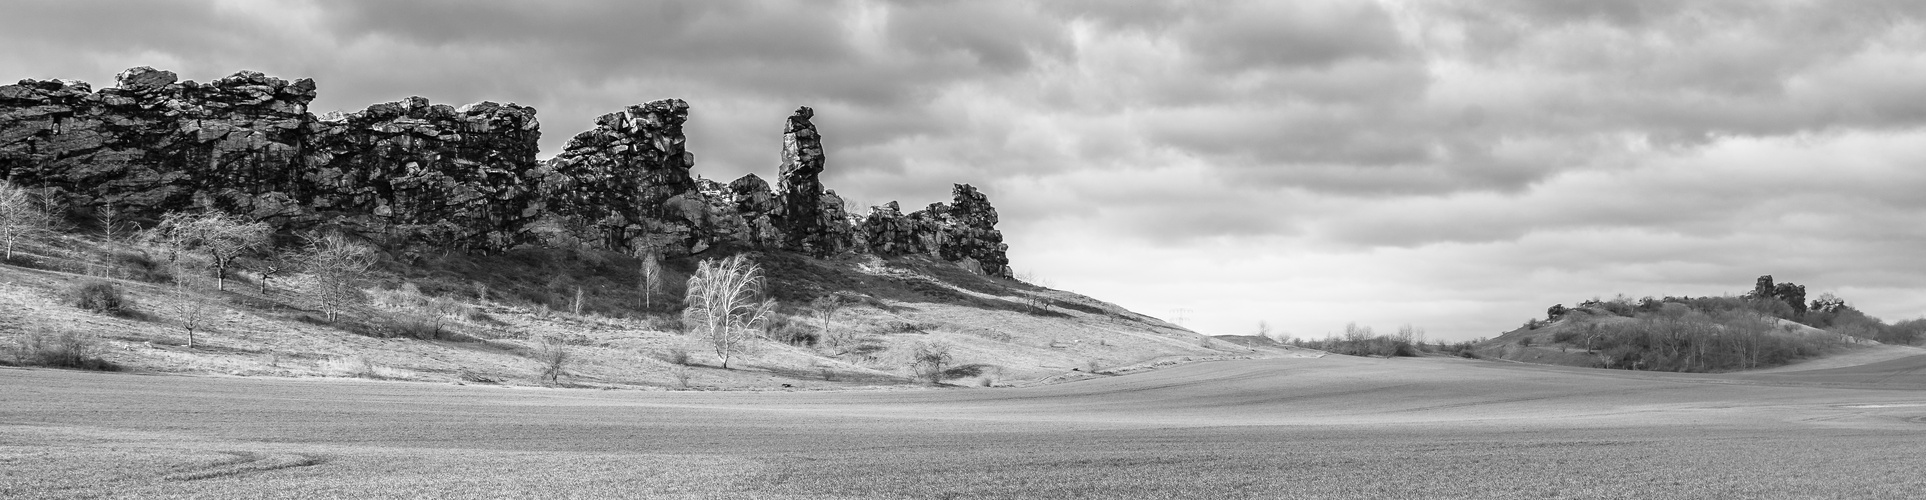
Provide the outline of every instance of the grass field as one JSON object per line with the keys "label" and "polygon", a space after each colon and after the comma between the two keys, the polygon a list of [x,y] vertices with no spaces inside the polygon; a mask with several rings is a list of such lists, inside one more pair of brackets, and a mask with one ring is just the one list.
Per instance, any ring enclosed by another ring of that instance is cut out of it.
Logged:
{"label": "grass field", "polygon": [[717,393],[462,386],[428,383],[111,374],[0,368],[0,498],[185,497],[333,498],[505,497],[814,498],[1441,498],[1908,498],[1926,490],[1926,357],[1898,358],[1865,365],[1761,374],[1687,375],[1581,369],[1441,358],[1372,359],[1331,356],[1196,363],[1128,375],[1022,388]]}

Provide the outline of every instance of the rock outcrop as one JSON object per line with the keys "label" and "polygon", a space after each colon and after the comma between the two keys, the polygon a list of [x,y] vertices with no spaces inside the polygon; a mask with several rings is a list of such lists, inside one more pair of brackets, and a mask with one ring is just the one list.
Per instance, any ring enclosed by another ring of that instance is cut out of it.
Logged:
{"label": "rock outcrop", "polygon": [[139,216],[199,206],[217,208],[271,220],[299,217],[300,207],[295,198],[304,185],[297,167],[313,120],[306,107],[316,94],[312,80],[289,81],[246,71],[205,84],[177,81],[175,74],[141,66],[118,74],[118,86],[96,92],[83,82],[22,80],[16,85],[0,86],[0,176],[19,184],[52,188],[76,201],[91,205],[109,205]]}
{"label": "rock outcrop", "polygon": [[1007,247],[995,225],[998,221],[998,215],[985,196],[972,186],[958,183],[953,190],[953,204],[935,203],[923,210],[904,215],[895,201],[872,209],[859,228],[870,253],[887,256],[914,254],[923,254],[966,265],[990,276],[1011,277],[1012,273],[1007,256]]}
{"label": "rock outcrop", "polygon": [[633,251],[648,247],[673,254],[698,253],[708,245],[700,220],[707,204],[701,201],[689,169],[694,166],[694,155],[687,151],[682,127],[688,118],[689,104],[679,99],[666,99],[639,105],[599,117],[594,129],[575,135],[562,153],[547,163],[544,184],[549,208],[559,215],[575,217],[597,229],[607,248]]}
{"label": "rock outcrop", "polygon": [[359,113],[322,115],[306,138],[307,152],[303,167],[308,190],[299,198],[314,210],[349,217],[372,217],[378,225],[399,227],[429,243],[472,251],[493,251],[532,241],[528,227],[543,214],[538,163],[539,124],[531,107],[482,101],[457,108],[414,96],[405,100],[374,105]]}
{"label": "rock outcrop", "polygon": [[[825,157],[820,135],[811,121],[815,113],[808,107],[800,107],[787,119],[783,133],[783,143],[779,175],[780,210],[776,216],[786,237],[786,246],[792,250],[818,256],[826,256],[843,251],[847,246],[847,230],[838,230],[837,225],[847,226],[842,211],[840,199],[824,199],[835,195],[827,193],[819,178],[824,169]],[[834,215],[824,210],[829,206],[834,206]]]}
{"label": "rock outcrop", "polygon": [[537,160],[540,128],[532,107],[484,102],[458,107],[433,104],[419,97],[374,105],[360,112],[315,116],[307,110],[317,91],[312,79],[289,81],[246,70],[206,84],[179,80],[174,73],[143,67],[119,73],[116,86],[96,91],[84,82],[26,80],[0,87],[0,179],[58,194],[70,205],[88,208],[112,207],[137,218],[184,210],[215,209],[251,216],[289,230],[324,224],[406,238],[433,246],[488,254],[539,240],[532,230],[544,219],[576,238],[612,250],[694,255],[716,247],[793,251],[824,257],[862,250],[883,255],[929,254],[996,276],[1011,275],[995,212],[984,195],[967,185],[956,185],[953,202],[905,215],[894,201],[855,221],[845,212],[843,199],[819,180],[827,164],[812,108],[800,107],[785,123],[777,189],[752,173],[727,184],[691,177],[694,155],[687,150],[683,128],[691,108],[681,99],[658,100],[599,117],[594,128],[573,137],[564,151],[547,162]]}

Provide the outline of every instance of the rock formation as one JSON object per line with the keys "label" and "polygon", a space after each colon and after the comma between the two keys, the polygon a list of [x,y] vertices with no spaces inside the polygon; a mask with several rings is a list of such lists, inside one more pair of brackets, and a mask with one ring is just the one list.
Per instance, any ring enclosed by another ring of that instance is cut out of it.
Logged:
{"label": "rock formation", "polygon": [[956,185],[953,202],[905,215],[894,201],[857,221],[845,213],[843,200],[819,181],[827,162],[811,108],[801,106],[785,123],[777,190],[753,173],[726,184],[691,177],[693,159],[682,131],[690,106],[677,98],[651,102],[599,117],[594,128],[573,137],[564,151],[547,162],[538,161],[539,124],[533,108],[487,101],[454,108],[415,97],[347,114],[311,115],[306,108],[316,95],[313,80],[287,81],[247,70],[206,84],[180,80],[171,72],[142,67],[120,73],[115,87],[96,91],[83,82],[26,80],[0,87],[0,178],[59,194],[69,204],[86,208],[113,207],[133,216],[152,218],[169,211],[218,209],[272,222],[284,230],[323,224],[396,236],[437,247],[487,253],[537,241],[532,229],[543,219],[607,249],[693,256],[714,247],[795,251],[823,257],[864,250],[883,255],[927,254],[998,276],[1011,275],[994,207],[972,186]]}
{"label": "rock formation", "polygon": [[119,73],[117,86],[95,92],[83,82],[22,80],[16,85],[0,86],[0,175],[18,184],[52,188],[89,205],[110,205],[136,215],[150,215],[197,206],[212,207],[272,220],[298,216],[299,206],[291,199],[303,183],[296,168],[312,118],[305,109],[315,95],[315,84],[307,78],[293,82],[245,71],[205,84],[178,81],[174,73],[142,67]]}
{"label": "rock formation", "polygon": [[539,125],[533,108],[484,101],[457,108],[414,97],[405,100],[374,105],[359,113],[322,115],[304,143],[308,146],[303,169],[309,191],[299,198],[314,210],[336,214],[374,217],[380,225],[400,227],[433,244],[475,251],[499,250],[532,240],[527,228],[542,214],[538,153]]}
{"label": "rock formation", "polygon": [[973,267],[987,275],[1010,278],[1012,273],[1007,256],[1007,244],[1003,243],[1001,233],[994,227],[998,220],[997,214],[984,195],[968,184],[958,184],[953,187],[953,204],[934,203],[924,210],[905,215],[895,201],[873,209],[860,226],[862,238],[871,253],[885,256],[924,254]]}
{"label": "rock formation", "polygon": [[675,254],[694,253],[706,248],[700,220],[706,204],[697,198],[696,184],[689,171],[694,164],[694,155],[686,150],[682,126],[688,116],[689,104],[679,99],[665,99],[631,107],[599,118],[594,129],[575,135],[562,153],[548,162],[544,182],[549,208],[559,215],[575,217],[599,230],[605,246],[619,250],[653,248]]}
{"label": "rock formation", "polygon": [[[818,177],[824,170],[825,159],[821,138],[815,126],[810,121],[814,114],[810,107],[800,107],[787,119],[784,130],[781,163],[779,167],[780,199],[780,210],[777,217],[786,236],[785,243],[789,249],[813,255],[824,256],[840,252],[847,246],[846,231],[837,231],[831,228],[846,223],[841,215],[841,199],[825,200],[826,192]],[[827,213],[823,208],[833,204],[836,214]]]}

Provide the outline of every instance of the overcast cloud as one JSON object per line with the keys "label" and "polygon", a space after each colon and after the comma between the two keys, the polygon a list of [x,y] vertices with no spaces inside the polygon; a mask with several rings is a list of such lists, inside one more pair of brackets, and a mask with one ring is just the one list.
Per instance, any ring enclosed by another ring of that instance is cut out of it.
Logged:
{"label": "overcast cloud", "polygon": [[727,180],[749,172],[774,178],[782,120],[798,105],[814,106],[827,146],[829,187],[869,205],[897,199],[912,207],[947,198],[950,182],[977,184],[1000,209],[1015,268],[1050,284],[1188,323],[1206,333],[1250,333],[1260,319],[1294,335],[1320,336],[1353,321],[1385,329],[1412,322],[1447,340],[1492,336],[1555,304],[1599,296],[1737,293],[1763,273],[1838,295],[1888,321],[1926,315],[1926,169],[1926,6],[1912,1],[1665,1],[943,2],[767,2],[251,0],[9,1],[0,23],[0,79],[73,78],[108,86],[119,69],[149,64],[204,82],[244,68],[319,82],[317,113],[421,95],[438,102],[509,101],[538,107],[548,156],[600,114],[657,98],[684,97],[694,106],[689,131],[700,175]]}

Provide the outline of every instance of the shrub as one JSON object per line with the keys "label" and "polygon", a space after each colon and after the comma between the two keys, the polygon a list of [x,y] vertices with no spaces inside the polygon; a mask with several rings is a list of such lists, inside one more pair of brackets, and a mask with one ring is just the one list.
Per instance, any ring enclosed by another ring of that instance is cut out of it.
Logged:
{"label": "shrub", "polygon": [[1570,330],[1567,330],[1554,333],[1552,340],[1556,343],[1569,343],[1574,340],[1579,336],[1578,332]]}
{"label": "shrub", "polygon": [[935,342],[925,342],[918,344],[912,354],[911,370],[917,377],[931,384],[935,384],[944,379],[945,371],[945,366],[951,364],[952,358],[947,345]]}
{"label": "shrub", "polygon": [[668,362],[674,365],[681,366],[688,366],[691,362],[691,354],[687,349],[676,347],[668,350],[664,356],[664,361]]}
{"label": "shrub", "polygon": [[68,291],[68,302],[75,307],[92,312],[103,314],[122,314],[132,310],[132,301],[124,296],[120,288],[112,283],[102,280],[88,279],[75,284]]}
{"label": "shrub", "polygon": [[771,340],[802,346],[816,346],[821,339],[819,332],[815,331],[808,327],[800,324],[791,317],[785,316],[780,316],[769,324],[767,335]]}
{"label": "shrub", "polygon": [[25,334],[17,338],[13,353],[16,364],[23,366],[35,366],[105,371],[114,371],[120,369],[117,365],[100,358],[101,347],[95,337],[70,330],[59,330],[57,334],[53,328],[42,326],[31,329]]}
{"label": "shrub", "polygon": [[536,340],[535,358],[540,364],[539,380],[545,384],[555,384],[568,375],[566,370],[567,366],[573,359],[573,354],[563,339],[551,336],[544,336]]}
{"label": "shrub", "polygon": [[131,280],[156,283],[168,281],[172,277],[161,264],[156,262],[148,254],[137,252],[115,252],[109,257],[108,265],[115,269],[120,271],[120,275]]}

